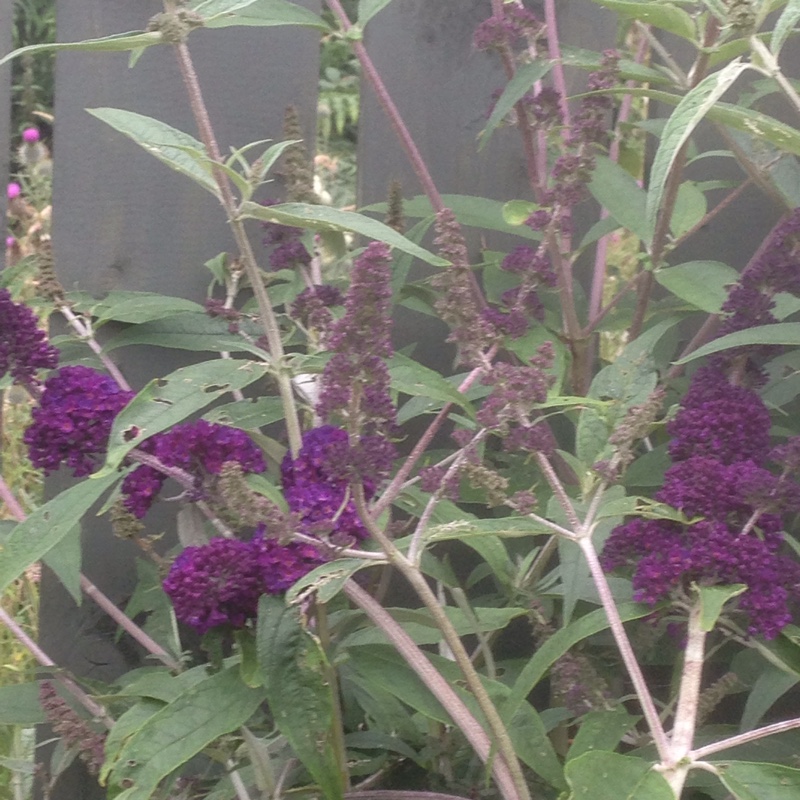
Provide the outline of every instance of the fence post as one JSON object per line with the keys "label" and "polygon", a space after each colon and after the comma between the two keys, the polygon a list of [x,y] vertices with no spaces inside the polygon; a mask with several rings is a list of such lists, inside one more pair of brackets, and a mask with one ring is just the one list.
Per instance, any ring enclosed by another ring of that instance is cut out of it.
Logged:
{"label": "fence post", "polygon": [[[83,109],[111,105],[151,116],[197,136],[174,55],[168,46],[146,50],[134,68],[128,69],[128,53],[61,52],[57,57],[54,150],[53,242],[57,274],[68,289],[80,289],[100,297],[112,289],[154,291],[202,300],[211,276],[202,264],[221,252],[235,250],[222,210],[208,194],[87,113]],[[267,138],[281,139],[284,107],[295,104],[313,143],[320,37],[315,31],[290,27],[233,29],[194,32],[188,39],[222,150]],[[52,574],[45,574],[42,583],[40,637],[43,647],[57,663],[84,677],[108,680],[138,664],[140,655],[124,641],[116,642],[114,626],[88,600],[78,609]],[[132,3],[128,0],[58,0],[58,41],[73,41],[144,28],[149,18],[162,9],[154,0]],[[84,572],[117,602],[124,605],[135,583],[134,548],[114,538],[105,520],[88,519],[83,528]],[[180,366],[180,356],[155,348],[126,348],[119,355],[120,366],[134,387]],[[62,777],[51,800],[93,800],[105,794],[77,768]],[[147,518],[149,533],[168,532],[167,543],[174,542],[175,514],[162,511]],[[64,487],[67,478],[58,476],[48,484],[50,493]],[[306,0],[304,5],[318,11],[318,0]]]}

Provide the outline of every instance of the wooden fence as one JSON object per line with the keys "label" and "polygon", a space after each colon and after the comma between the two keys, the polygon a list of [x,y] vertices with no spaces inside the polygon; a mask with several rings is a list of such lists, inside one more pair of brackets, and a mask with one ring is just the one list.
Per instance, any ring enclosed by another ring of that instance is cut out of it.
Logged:
{"label": "wooden fence", "polygon": [[[53,238],[57,270],[65,286],[101,294],[111,289],[146,290],[202,299],[209,279],[201,264],[221,251],[235,249],[222,212],[209,195],[85,112],[86,107],[115,106],[150,115],[188,132],[196,133],[173,53],[168,47],[148,49],[134,69],[128,69],[128,54],[63,52],[56,59]],[[500,198],[528,198],[522,156],[514,130],[501,130],[481,153],[477,151],[476,136],[483,126],[492,91],[505,84],[498,62],[471,49],[471,36],[477,24],[490,14],[489,0],[395,0],[370,23],[365,43],[428,163],[440,192]],[[320,38],[312,30],[281,27],[197,31],[189,39],[214,126],[223,148],[266,138],[280,139],[283,111],[291,103],[298,108],[310,142],[314,138]],[[114,628],[88,600],[78,609],[60,585],[46,573],[42,587],[41,638],[44,648],[62,665],[89,678],[109,679],[139,663],[139,654],[116,641]],[[382,200],[390,179],[400,179],[407,197],[421,192],[368,85],[363,86],[358,157],[358,194],[363,203]],[[58,0],[58,41],[73,41],[141,28],[161,7],[159,0]],[[112,537],[105,525],[88,522],[84,531],[85,573],[119,603],[124,603],[133,587],[132,548]],[[708,258],[710,245],[719,260],[741,266],[776,214],[758,196],[745,194],[731,211],[741,219],[743,204],[750,205],[752,229],[730,228],[723,214],[702,233],[702,257]],[[615,44],[616,16],[580,0],[557,0],[561,35],[569,43],[597,50]],[[177,361],[165,351],[145,348],[119,354],[120,366],[135,386],[176,367]],[[89,800],[103,795],[76,770],[60,783],[56,800],[78,797]],[[8,68],[0,74],[0,149],[8,150]],[[0,50],[10,50],[11,0],[0,0]],[[166,513],[152,522],[154,532],[172,530],[175,522]],[[305,0],[304,6],[319,11],[318,0]],[[694,244],[685,257],[701,257]],[[63,486],[59,478],[51,480],[51,491]]]}

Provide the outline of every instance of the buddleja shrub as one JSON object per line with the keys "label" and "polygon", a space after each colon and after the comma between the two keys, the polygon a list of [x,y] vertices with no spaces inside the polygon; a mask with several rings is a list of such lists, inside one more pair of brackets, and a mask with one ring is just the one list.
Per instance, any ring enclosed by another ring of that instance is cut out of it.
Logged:
{"label": "buddleja shrub", "polygon": [[[474,36],[475,58],[499,59],[509,78],[489,113],[483,143],[500,124],[517,128],[529,178],[527,198],[508,198],[501,224],[493,201],[460,197],[447,208],[360,41],[364,25],[388,3],[362,0],[357,25],[350,25],[338,0],[327,3],[405,146],[426,195],[407,204],[393,188],[383,220],[314,204],[308,154],[297,142],[297,116],[287,113],[286,141],[222,159],[191,64],[192,30],[233,24],[302,25],[332,33],[322,18],[284,0],[227,0],[166,7],[143,31],[71,45],[103,51],[171,46],[180,60],[200,139],[132,111],[107,108],[90,112],[219,198],[239,249],[209,262],[215,281],[206,303],[117,291],[98,302],[65,292],[58,283],[46,235],[37,241],[39,256],[6,272],[0,296],[0,371],[36,401],[25,439],[34,465],[81,479],[28,517],[4,484],[3,502],[20,521],[3,542],[0,585],[5,587],[38,559],[46,559],[67,587],[94,600],[155,659],[104,689],[58,670],[3,610],[2,619],[44,666],[39,685],[13,687],[16,719],[46,716],[56,734],[116,800],[195,798],[434,796],[657,800],[687,797],[781,800],[800,796],[796,718],[758,725],[800,676],[797,628],[793,623],[800,594],[795,527],[800,501],[800,443],[794,422],[800,283],[800,199],[773,170],[755,164],[753,140],[784,170],[797,170],[798,132],[753,108],[720,101],[742,74],[761,75],[758,96],[777,94],[796,112],[800,99],[777,60],[799,17],[795,5],[597,1],[617,12],[632,53],[577,51],[555,36],[555,3],[546,1],[542,20],[519,2],[492,2]],[[693,133],[702,120],[715,124],[748,175],[786,206],[780,220],[740,274],[716,260],[674,264],[674,249],[739,194],[738,186],[711,211],[704,193],[720,184],[691,184],[684,175]],[[57,547],[101,499],[110,535],[126,536],[142,546],[138,587],[125,614],[62,557]],[[443,375],[392,349],[393,306],[407,300],[447,322],[455,367]],[[132,389],[107,352],[146,341],[220,354]],[[660,129],[645,189],[619,164],[620,138],[646,109],[641,97],[675,107]],[[34,266],[42,307],[62,313],[85,348],[72,364],[48,342],[33,312],[13,293]],[[464,242],[462,219],[520,234],[518,243],[476,265]],[[181,502],[183,542],[156,543],[148,514],[165,499]],[[364,243],[334,268],[323,267],[322,248],[349,230]],[[253,200],[280,158],[287,181],[287,202]],[[602,207],[598,224],[579,242],[572,215],[592,195]],[[563,63],[587,70],[586,92],[566,102]],[[395,278],[414,256],[434,273],[416,286]],[[407,607],[384,607],[391,575],[415,596]],[[605,293],[610,265],[637,254],[610,301]],[[110,319],[135,323],[101,345],[91,333]],[[689,41],[685,64],[660,43],[664,31]],[[577,287],[578,265],[594,255],[585,304]],[[252,245],[243,223],[262,221],[264,249]],[[421,222],[405,237],[402,218],[419,212]],[[651,301],[657,283],[668,297]],[[432,225],[429,250],[419,243]]]}

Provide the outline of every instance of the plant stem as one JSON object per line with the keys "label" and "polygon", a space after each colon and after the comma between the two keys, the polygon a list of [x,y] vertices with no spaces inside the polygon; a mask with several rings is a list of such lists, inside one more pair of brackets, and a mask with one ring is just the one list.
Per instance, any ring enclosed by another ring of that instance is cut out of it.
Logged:
{"label": "plant stem", "polygon": [[671,763],[671,751],[670,744],[630,642],[627,636],[609,585],[590,537],[582,537],[578,543],[586,559],[618,649],[632,681],[637,697],[650,730],[661,763]]}
{"label": "plant stem", "polygon": [[758,740],[765,737],[800,728],[800,717],[791,720],[775,723],[741,734],[709,744],[691,751],[688,755],[692,760],[700,760],[719,752]]}
{"label": "plant stem", "polygon": [[[437,213],[444,209],[444,204],[421,154],[400,113],[362,42],[353,39],[350,43],[361,65],[364,76],[370,84],[396,135],[433,209]],[[353,27],[349,20],[340,0],[325,0],[327,5],[336,18],[342,30],[346,33]]]}
{"label": "plant stem", "polygon": [[671,736],[671,760],[664,774],[678,798],[685,782],[691,760],[689,757],[695,733],[705,651],[705,642],[707,634],[701,627],[702,606],[698,597],[689,612],[686,646],[674,724]]}
{"label": "plant stem", "polygon": [[365,612],[370,619],[387,637],[393,646],[443,706],[483,762],[491,767],[497,784],[505,800],[521,800],[529,795],[520,795],[505,760],[494,758],[492,743],[482,727],[452,687],[432,665],[425,654],[388,612],[364,590],[351,580],[345,584],[344,591],[351,601]]}
{"label": "plant stem", "polygon": [[800,114],[800,97],[792,84],[783,73],[774,55],[764,43],[760,40],[758,36],[754,35],[750,37],[750,44],[753,52],[758,55],[764,64],[765,69],[760,69],[757,65],[753,65],[755,69],[776,81],[790,102],[790,104],[797,113]]}
{"label": "plant stem", "polygon": [[353,493],[357,510],[373,538],[380,544],[391,564],[403,574],[427,609],[442,634],[445,643],[451,650],[453,657],[462,673],[469,689],[475,698],[486,720],[498,751],[507,764],[515,786],[519,800],[530,800],[528,788],[508,732],[495,706],[491,700],[457,632],[441,607],[438,600],[420,571],[397,548],[374,521],[366,505],[363,486],[354,486]]}
{"label": "plant stem", "polygon": [[[100,721],[109,729],[114,726],[114,720],[106,713],[105,709],[89,696],[74,680],[56,671],[54,676],[92,716]],[[11,632],[18,641],[29,651],[39,664],[45,667],[57,669],[57,665],[47,655],[4,609],[0,605],[0,620]]]}
{"label": "plant stem", "polygon": [[87,324],[76,315],[66,303],[58,305],[58,310],[81,339],[85,341],[92,351],[96,354],[112,377],[121,389],[125,391],[133,391],[117,366],[104,351]]}
{"label": "plant stem", "polygon": [[[159,659],[171,669],[180,671],[180,663],[176,661],[154,640],[113,603],[103,592],[81,573],[79,573],[81,589],[133,638],[150,653]],[[0,475],[0,497],[19,522],[24,522],[26,518],[24,511],[14,495],[2,477]]]}
{"label": "plant stem", "polygon": [[173,45],[200,137],[211,161],[213,174],[219,188],[219,197],[227,216],[258,306],[260,320],[265,333],[276,371],[276,378],[285,413],[287,432],[291,453],[295,458],[301,446],[301,434],[298,414],[290,374],[286,371],[284,351],[279,327],[250,242],[242,221],[239,217],[229,178],[219,166],[223,161],[210,120],[187,44],[180,42]]}

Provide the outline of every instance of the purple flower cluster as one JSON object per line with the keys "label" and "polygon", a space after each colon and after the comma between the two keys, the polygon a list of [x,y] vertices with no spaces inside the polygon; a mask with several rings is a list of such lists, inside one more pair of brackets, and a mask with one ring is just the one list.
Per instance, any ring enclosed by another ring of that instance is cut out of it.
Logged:
{"label": "purple flower cluster", "polygon": [[207,545],[187,548],[176,558],[162,587],[172,601],[177,619],[202,634],[217,626],[243,627],[257,615],[258,600],[262,594],[280,594],[324,560],[317,549],[311,545],[294,542],[285,545],[263,536],[263,527],[259,527],[250,541],[214,537]]}
{"label": "purple flower cluster", "polygon": [[[383,451],[382,460],[395,451],[387,437],[393,435],[396,424],[396,411],[390,395],[390,379],[385,359],[392,355],[391,330],[391,274],[389,249],[385,244],[372,242],[354,262],[350,284],[345,297],[345,315],[332,325],[325,344],[334,354],[323,370],[317,414],[328,423],[338,416],[363,435],[372,439],[374,446]],[[380,477],[380,473],[366,473],[376,479]]]}
{"label": "purple flower cluster", "polygon": [[344,298],[340,290],[330,284],[321,284],[309,287],[303,290],[291,305],[290,314],[293,318],[300,321],[306,328],[321,331],[326,331],[333,319],[330,308],[344,303]]}
{"label": "purple flower cluster", "polygon": [[49,474],[63,463],[72,468],[75,476],[89,475],[99,464],[106,451],[113,421],[119,412],[134,396],[133,392],[124,391],[109,377],[93,369],[82,366],[63,367],[47,379],[38,406],[32,410],[32,423],[23,435],[32,464]]}
{"label": "purple flower cluster", "polygon": [[[226,462],[236,462],[240,464],[244,472],[257,473],[263,472],[266,468],[262,452],[243,430],[199,420],[176,426],[167,432],[154,436],[142,443],[140,449],[156,458],[167,467],[178,468],[190,474],[194,479],[197,496],[201,497],[210,476],[218,476]],[[167,477],[164,473],[149,465],[141,465],[127,476],[122,485],[125,508],[138,518],[144,517],[159,493]]]}
{"label": "purple flower cluster", "polygon": [[15,381],[29,386],[36,384],[36,374],[39,369],[51,369],[56,367],[58,362],[58,351],[46,341],[46,333],[38,328],[38,320],[30,308],[23,304],[15,303],[6,289],[0,289],[0,378],[9,373]]}
{"label": "purple flower cluster", "polygon": [[[298,514],[305,534],[330,537],[334,543],[343,544],[368,538],[368,534],[349,495],[350,477],[367,474],[383,477],[388,473],[392,460],[392,454],[370,439],[361,441],[354,447],[350,445],[346,431],[332,426],[320,426],[304,433],[302,446],[296,458],[286,455],[281,466],[282,485],[286,501],[291,511]],[[366,499],[371,498],[375,490],[374,478],[365,478],[363,482]],[[370,464],[358,463],[362,459],[370,459]]]}
{"label": "purple flower cluster", "polygon": [[[269,264],[274,270],[293,269],[299,266],[308,266],[311,262],[311,256],[301,240],[303,233],[302,228],[269,222],[264,222],[263,227],[265,234],[263,241],[264,245],[272,248],[269,258]],[[278,200],[273,200],[264,201],[263,205],[269,206],[279,204]]]}
{"label": "purple flower cluster", "polygon": [[697,371],[676,415],[666,428],[673,438],[669,450],[674,464],[665,472],[664,483],[655,498],[680,510],[690,521],[686,525],[674,521],[633,519],[612,531],[602,554],[605,569],[634,565],[633,585],[636,600],[653,604],[678,591],[686,591],[693,581],[701,585],[744,583],[749,589],[738,599],[738,608],[750,617],[750,632],[773,639],[790,620],[788,601],[800,599],[800,566],[782,554],[781,514],[800,511],[800,487],[790,478],[788,468],[780,476],[768,470],[770,418],[764,403],[753,389],[732,384],[718,359]]}

